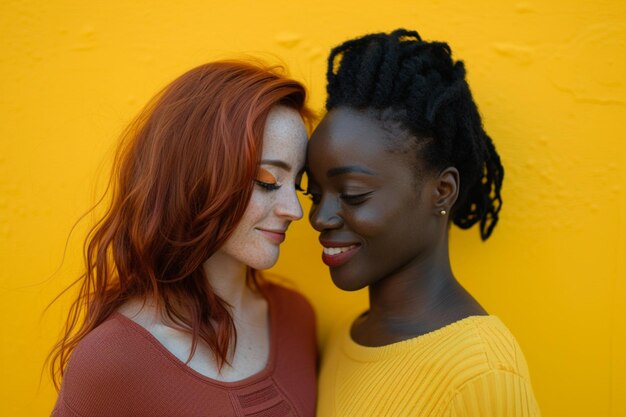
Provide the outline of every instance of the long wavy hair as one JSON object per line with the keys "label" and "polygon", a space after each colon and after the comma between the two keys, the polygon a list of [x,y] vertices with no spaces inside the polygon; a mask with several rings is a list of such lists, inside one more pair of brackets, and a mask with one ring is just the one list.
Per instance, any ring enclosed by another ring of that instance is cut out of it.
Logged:
{"label": "long wavy hair", "polygon": [[[161,316],[192,335],[191,359],[200,339],[210,347],[220,368],[228,361],[231,346],[236,345],[236,331],[227,303],[214,293],[202,266],[227,240],[242,217],[248,205],[261,152],[264,128],[269,111],[278,104],[290,107],[298,111],[310,127],[312,113],[305,105],[306,93],[302,84],[283,75],[282,68],[236,61],[220,61],[199,66],[182,75],[157,94],[123,133],[116,153],[108,190],[111,197],[105,213],[89,232],[84,245],[85,272],[72,284],[80,286],[77,298],[71,305],[62,335],[48,357],[52,379],[58,391],[71,353],[82,339],[127,301],[136,298],[153,300]],[[258,285],[256,271],[248,268],[248,285]]]}

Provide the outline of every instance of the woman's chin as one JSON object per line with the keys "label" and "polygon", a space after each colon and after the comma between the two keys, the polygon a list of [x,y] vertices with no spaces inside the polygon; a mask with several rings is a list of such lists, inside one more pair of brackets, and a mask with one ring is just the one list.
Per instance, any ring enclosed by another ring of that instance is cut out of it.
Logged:
{"label": "woman's chin", "polygon": [[278,260],[278,253],[275,254],[277,255],[269,255],[263,258],[249,264],[248,266],[254,269],[259,270],[266,270],[271,268],[276,265],[276,264]]}
{"label": "woman's chin", "polygon": [[336,272],[331,272],[331,277],[333,282],[335,286],[341,290],[351,292],[361,290],[367,286],[362,283],[344,276]]}

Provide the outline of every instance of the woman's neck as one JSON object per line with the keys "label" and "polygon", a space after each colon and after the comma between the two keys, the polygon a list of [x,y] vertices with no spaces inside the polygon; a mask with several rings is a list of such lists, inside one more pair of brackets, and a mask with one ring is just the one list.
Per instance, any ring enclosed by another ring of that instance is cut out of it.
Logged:
{"label": "woman's neck", "polygon": [[227,255],[217,252],[205,262],[203,266],[209,282],[213,290],[218,296],[232,307],[233,311],[239,311],[245,305],[253,294],[246,281],[247,266]]}
{"label": "woman's neck", "polygon": [[473,297],[458,283],[452,272],[446,244],[443,248],[419,259],[373,284],[369,288],[370,310],[354,322],[352,330],[353,339],[359,343],[371,346],[380,346],[411,338],[424,334],[471,315],[487,314]]}
{"label": "woman's neck", "polygon": [[428,320],[432,311],[441,307],[448,298],[449,292],[456,280],[453,276],[449,262],[443,263],[422,260],[378,281],[369,287],[369,299],[370,305],[369,316],[378,320],[392,323],[417,322]]}

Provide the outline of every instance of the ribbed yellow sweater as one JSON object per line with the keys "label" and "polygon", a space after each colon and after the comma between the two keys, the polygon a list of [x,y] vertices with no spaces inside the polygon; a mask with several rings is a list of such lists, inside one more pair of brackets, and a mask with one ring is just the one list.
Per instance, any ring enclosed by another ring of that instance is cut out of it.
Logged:
{"label": "ribbed yellow sweater", "polygon": [[505,417],[540,416],[539,410],[532,391],[526,361],[514,337],[496,316],[472,316],[422,336],[381,347],[364,347],[353,342],[350,336],[350,327],[354,317],[339,326],[329,340],[324,353],[320,382],[317,416],[322,417],[412,416],[427,417],[459,417],[463,416],[482,417]]}

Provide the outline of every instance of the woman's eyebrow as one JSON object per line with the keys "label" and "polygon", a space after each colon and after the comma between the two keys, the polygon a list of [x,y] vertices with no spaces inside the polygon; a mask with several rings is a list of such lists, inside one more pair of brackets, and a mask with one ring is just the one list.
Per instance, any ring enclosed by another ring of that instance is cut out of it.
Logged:
{"label": "woman's eyebrow", "polygon": [[292,168],[291,165],[281,160],[269,160],[265,159],[260,161],[260,164],[265,165],[271,165],[276,167],[281,168],[287,171],[291,171]]}
{"label": "woman's eyebrow", "polygon": [[350,166],[345,166],[333,168],[327,171],[327,176],[330,177],[352,173],[360,173],[373,176],[376,174],[364,167],[356,165],[352,165]]}

